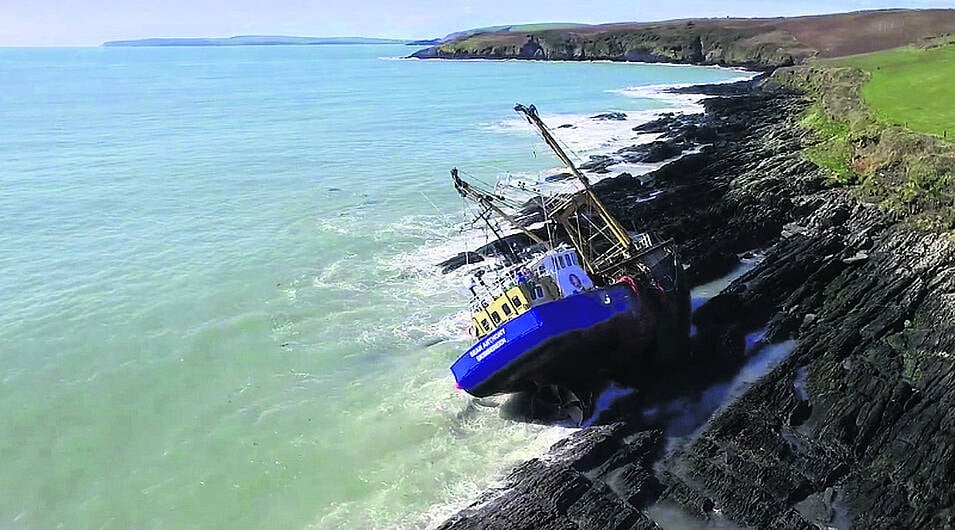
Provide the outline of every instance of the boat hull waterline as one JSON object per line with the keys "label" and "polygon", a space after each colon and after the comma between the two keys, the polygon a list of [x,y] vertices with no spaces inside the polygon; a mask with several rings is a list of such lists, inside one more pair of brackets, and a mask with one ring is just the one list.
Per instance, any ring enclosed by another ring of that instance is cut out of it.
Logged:
{"label": "boat hull waterline", "polygon": [[553,383],[563,379],[572,380],[588,369],[571,359],[557,359],[573,353],[597,357],[610,344],[619,342],[618,331],[625,329],[633,344],[646,343],[653,323],[647,321],[647,312],[640,295],[630,285],[622,283],[569,296],[534,308],[502,324],[464,353],[451,367],[458,387],[477,397],[530,390],[543,383]]}

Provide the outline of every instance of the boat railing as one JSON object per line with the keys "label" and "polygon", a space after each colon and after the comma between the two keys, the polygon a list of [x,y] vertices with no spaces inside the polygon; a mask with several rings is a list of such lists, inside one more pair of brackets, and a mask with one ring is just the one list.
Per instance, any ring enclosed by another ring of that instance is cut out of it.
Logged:
{"label": "boat railing", "polygon": [[[482,282],[478,284],[478,288],[473,289],[470,304],[473,313],[481,312],[496,302],[502,297],[506,297],[510,291],[516,287],[524,287],[527,298],[538,303],[560,297],[553,291],[558,288],[551,277],[545,274],[542,277],[538,271],[526,267],[518,269],[511,270],[506,274],[501,275],[491,282]],[[542,292],[536,294],[532,293],[538,286]]]}
{"label": "boat railing", "polygon": [[505,295],[509,288],[517,284],[509,275],[501,275],[490,283],[482,281],[478,282],[477,287],[472,292],[473,296],[471,302],[472,308],[478,311],[482,310],[490,305],[500,297]]}

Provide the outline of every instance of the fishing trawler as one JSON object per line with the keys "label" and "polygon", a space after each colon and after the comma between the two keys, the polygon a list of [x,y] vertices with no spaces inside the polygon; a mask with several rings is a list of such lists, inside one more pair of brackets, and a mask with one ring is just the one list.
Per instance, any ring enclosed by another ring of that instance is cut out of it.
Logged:
{"label": "fishing trawler", "polygon": [[[508,212],[509,199],[498,189],[465,180],[456,169],[451,170],[453,184],[460,195],[480,207],[479,219],[487,223],[505,250],[505,264],[477,271],[470,283],[471,334],[477,341],[450,367],[459,388],[477,397],[550,388],[578,388],[599,380],[616,379],[638,372],[648,360],[680,350],[688,335],[689,295],[677,249],[672,240],[658,241],[648,233],[633,234],[625,230],[597,197],[587,176],[580,171],[539,116],[535,106],[517,105],[514,110],[523,115],[575,178],[574,192],[540,194],[536,199],[545,219],[542,227],[531,229]],[[532,243],[528,248],[514,249],[504,238],[501,225],[507,225]]]}

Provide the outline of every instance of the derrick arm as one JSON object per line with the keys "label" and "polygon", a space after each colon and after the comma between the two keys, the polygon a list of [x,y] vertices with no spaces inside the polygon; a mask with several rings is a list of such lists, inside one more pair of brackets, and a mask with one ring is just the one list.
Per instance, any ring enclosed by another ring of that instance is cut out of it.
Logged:
{"label": "derrick arm", "polygon": [[528,122],[536,129],[538,133],[555,154],[571,171],[574,176],[581,182],[587,191],[591,190],[589,180],[576,166],[559,144],[539,117],[536,107],[532,105],[528,107],[518,103],[514,108],[515,111],[524,115]]}
{"label": "derrick arm", "polygon": [[[591,256],[590,248],[591,240],[584,239],[570,221],[571,217],[580,214],[583,207],[589,207],[601,221],[600,225],[594,224],[595,228],[612,247],[611,251],[605,254],[605,258],[617,260],[621,257],[631,257],[635,246],[632,238],[613,216],[609,212],[593,191],[588,178],[579,170],[540,118],[535,105],[526,106],[518,104],[513,108],[525,117],[555,154],[581,183],[584,189],[576,195],[570,198],[562,207],[557,209],[555,220],[564,226],[571,235],[581,256]],[[605,261],[598,258],[591,264],[596,268],[601,267],[597,262]]]}
{"label": "derrick arm", "polygon": [[451,173],[455,188],[461,196],[483,206],[525,234],[536,243],[544,245],[548,249],[552,248],[550,244],[542,239],[538,236],[521,225],[509,215],[498,207],[494,202],[499,198],[492,194],[477,188],[473,186],[459,176],[457,168],[452,168]]}

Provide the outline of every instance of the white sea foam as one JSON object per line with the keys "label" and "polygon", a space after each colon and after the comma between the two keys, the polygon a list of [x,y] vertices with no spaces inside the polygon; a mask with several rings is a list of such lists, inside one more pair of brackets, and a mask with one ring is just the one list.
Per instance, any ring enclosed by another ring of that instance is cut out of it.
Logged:
{"label": "white sea foam", "polygon": [[481,492],[499,485],[498,478],[510,466],[543,453],[552,445],[569,434],[572,429],[513,422],[502,418],[495,410],[506,398],[498,397],[477,401],[452,387],[450,378],[433,378],[427,371],[412,378],[399,388],[393,389],[393,396],[376,408],[360,412],[353,421],[375,425],[402,417],[416,418],[418,427],[429,433],[427,442],[411,450],[392,454],[389,466],[402,466],[408,469],[430,468],[437,476],[433,478],[443,484],[437,500],[422,512],[410,513],[404,507],[405,495],[429,482],[429,477],[420,473],[412,474],[411,478],[382,475],[374,469],[360,471],[359,480],[377,483],[377,488],[366,497],[327,505],[309,528],[409,528],[426,526],[433,527],[467,504]]}
{"label": "white sea foam", "polygon": [[668,92],[669,89],[692,86],[692,84],[675,84],[671,85],[654,85],[638,86],[609,90],[608,92],[631,98],[646,99],[661,101],[671,105],[673,107],[657,111],[657,115],[668,112],[679,114],[699,113],[703,111],[702,101],[709,96],[701,94],[684,94]]}
{"label": "white sea foam", "polygon": [[[700,102],[713,96],[702,94],[690,94],[674,93],[669,90],[694,86],[699,83],[675,83],[673,84],[664,84],[633,86],[620,89],[607,90],[608,92],[632,98],[648,99],[666,102],[673,105],[678,111],[668,110],[658,112],[695,113],[703,112],[703,108]],[[736,82],[752,80],[757,74],[740,70],[740,75],[717,84],[728,84]]]}
{"label": "white sea foam", "polygon": [[[424,514],[426,528],[433,529],[459,511],[475,503],[483,494],[488,496],[482,500],[489,502],[506,491],[500,477],[495,477],[482,480],[465,479],[451,484],[446,491],[446,499],[442,502],[433,504]],[[547,427],[532,425],[524,425],[513,434],[528,437],[526,443],[519,446],[512,446],[506,454],[500,455],[501,461],[515,463],[546,455],[549,448],[554,444],[570,435],[578,429],[557,426]]]}
{"label": "white sea foam", "polygon": [[[630,87],[607,91],[628,97],[659,100],[667,105],[651,110],[623,111],[627,118],[623,120],[607,120],[593,119],[596,115],[614,110],[598,111],[586,114],[545,114],[540,117],[550,126],[552,132],[566,148],[579,165],[589,160],[590,155],[606,155],[625,147],[649,143],[658,139],[661,135],[635,132],[634,127],[654,120],[664,113],[685,114],[697,114],[703,111],[701,101],[707,97],[703,95],[669,93],[667,89],[689,86],[693,84],[665,84]],[[670,160],[659,163],[649,164],[615,164],[610,172],[601,174],[585,171],[586,175],[594,182],[626,172],[638,176],[658,169]],[[567,170],[559,167],[544,171],[535,176],[525,173],[515,173],[510,176],[518,181],[537,184],[537,188],[546,193],[553,191],[562,192],[560,182],[552,183],[546,182],[546,177]],[[529,135],[529,126],[522,117],[513,117],[505,120],[482,125],[481,129],[510,135]],[[548,148],[541,141],[535,144],[535,152],[548,153]],[[748,73],[726,81],[729,82],[751,79],[754,74]]]}
{"label": "white sea foam", "polygon": [[[657,135],[650,135],[634,132],[632,127],[654,119],[660,112],[643,110],[639,111],[626,111],[627,120],[601,120],[592,117],[600,113],[584,114],[561,114],[557,113],[543,114],[540,118],[549,126],[555,137],[569,148],[571,157],[577,154],[580,161],[585,161],[587,155],[606,152],[637,143],[644,143],[654,140]],[[523,136],[530,134],[530,127],[523,118],[516,116],[501,121],[482,125],[482,129],[507,134],[519,134]],[[535,148],[538,153],[550,156],[550,150],[540,141]]]}
{"label": "white sea foam", "polygon": [[[593,120],[592,115],[568,114],[556,114],[543,116],[544,121],[551,124],[568,124],[574,127],[551,129],[555,136],[565,145],[569,155],[580,165],[590,160],[590,155],[606,155],[623,148],[652,142],[659,138],[659,134],[636,133],[632,128],[659,116],[658,111],[627,112],[627,120]],[[573,192],[579,190],[579,183],[574,179],[547,181],[548,177],[568,172],[567,168],[557,166],[536,173],[514,172],[506,174],[502,179],[504,185],[509,185],[516,198],[523,200],[533,197],[531,192],[522,197],[520,188],[522,183],[527,190],[547,195]],[[622,163],[613,165],[606,174],[582,170],[592,184],[628,171],[633,175],[641,175],[659,168],[664,164],[635,164]],[[484,125],[484,129],[506,134],[516,134],[527,129],[527,123],[518,118]],[[550,153],[544,143],[535,143],[535,153]]]}

